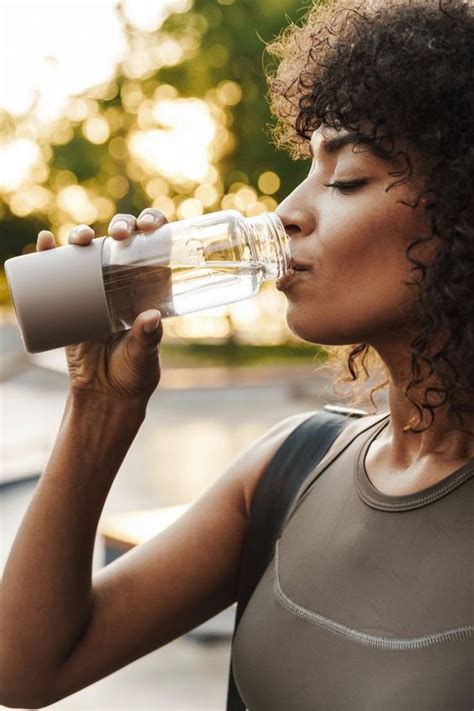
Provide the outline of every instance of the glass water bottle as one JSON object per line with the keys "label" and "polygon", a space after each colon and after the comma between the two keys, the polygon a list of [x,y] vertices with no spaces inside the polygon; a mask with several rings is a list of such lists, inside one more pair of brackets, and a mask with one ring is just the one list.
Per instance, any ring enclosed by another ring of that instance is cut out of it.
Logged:
{"label": "glass water bottle", "polygon": [[139,231],[125,240],[119,241],[109,237],[95,238],[88,246],[72,245],[12,258],[5,263],[5,271],[26,350],[33,353],[84,341],[102,339],[114,333],[129,329],[139,312],[152,308],[159,309],[163,318],[178,316],[246,299],[256,294],[263,282],[280,278],[288,269],[290,258],[286,231],[276,213],[265,213],[248,219],[235,210],[226,210],[163,225],[151,233]]}

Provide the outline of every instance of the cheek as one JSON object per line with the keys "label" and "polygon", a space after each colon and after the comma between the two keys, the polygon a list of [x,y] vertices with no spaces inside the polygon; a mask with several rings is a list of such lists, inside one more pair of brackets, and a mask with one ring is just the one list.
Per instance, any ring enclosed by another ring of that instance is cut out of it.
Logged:
{"label": "cheek", "polygon": [[408,277],[411,268],[406,256],[406,248],[417,232],[412,215],[406,213],[410,208],[394,204],[386,198],[374,209],[374,197],[364,200],[359,200],[351,206],[348,200],[346,209],[342,203],[336,213],[334,209],[321,217],[320,230],[320,239],[317,245],[317,262],[322,274],[344,283],[357,283],[359,288],[381,281],[382,277],[392,283]]}
{"label": "cheek", "polygon": [[287,323],[291,330],[304,339],[329,345],[370,341],[376,333],[400,330],[402,325],[413,318],[416,293],[402,282],[414,279],[410,271],[412,266],[406,256],[406,247],[424,230],[421,221],[410,208],[397,203],[386,199],[374,210],[374,200],[359,201],[357,208],[348,206],[345,211],[332,209],[320,214],[317,242],[315,246],[315,268],[311,278],[288,295]]}

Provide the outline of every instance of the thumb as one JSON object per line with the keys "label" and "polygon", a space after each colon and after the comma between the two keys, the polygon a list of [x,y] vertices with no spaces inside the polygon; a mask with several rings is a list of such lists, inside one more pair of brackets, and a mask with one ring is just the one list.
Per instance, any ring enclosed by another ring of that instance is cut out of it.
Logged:
{"label": "thumb", "polygon": [[161,340],[163,334],[163,330],[160,311],[156,309],[150,309],[139,314],[134,320],[130,334],[132,340],[141,346],[150,345],[157,346]]}

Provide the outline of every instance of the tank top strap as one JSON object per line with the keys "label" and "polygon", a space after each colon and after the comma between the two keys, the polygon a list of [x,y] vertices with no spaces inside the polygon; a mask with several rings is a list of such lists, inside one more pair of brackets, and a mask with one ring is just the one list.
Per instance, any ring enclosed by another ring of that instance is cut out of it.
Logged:
{"label": "tank top strap", "polygon": [[[296,509],[307,493],[316,479],[345,451],[357,440],[363,435],[367,433],[367,437],[363,438],[359,449],[361,449],[366,441],[374,430],[383,424],[383,427],[388,421],[391,413],[386,413],[375,420],[358,429],[357,432],[346,441],[345,437],[338,447],[337,443],[342,437],[344,431],[340,434],[327,453],[321,460],[309,476],[301,484],[291,505],[288,510],[281,530],[283,531]],[[307,428],[305,436],[317,436],[317,430],[312,432]],[[314,416],[315,421],[317,416]]]}

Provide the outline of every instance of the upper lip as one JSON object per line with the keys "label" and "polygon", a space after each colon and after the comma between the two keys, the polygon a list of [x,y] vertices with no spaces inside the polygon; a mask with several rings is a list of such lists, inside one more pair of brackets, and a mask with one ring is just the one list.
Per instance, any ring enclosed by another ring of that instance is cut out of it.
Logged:
{"label": "upper lip", "polygon": [[305,263],[299,260],[292,258],[291,257],[289,265],[289,268],[292,268],[297,271],[302,271],[311,269],[311,265]]}

